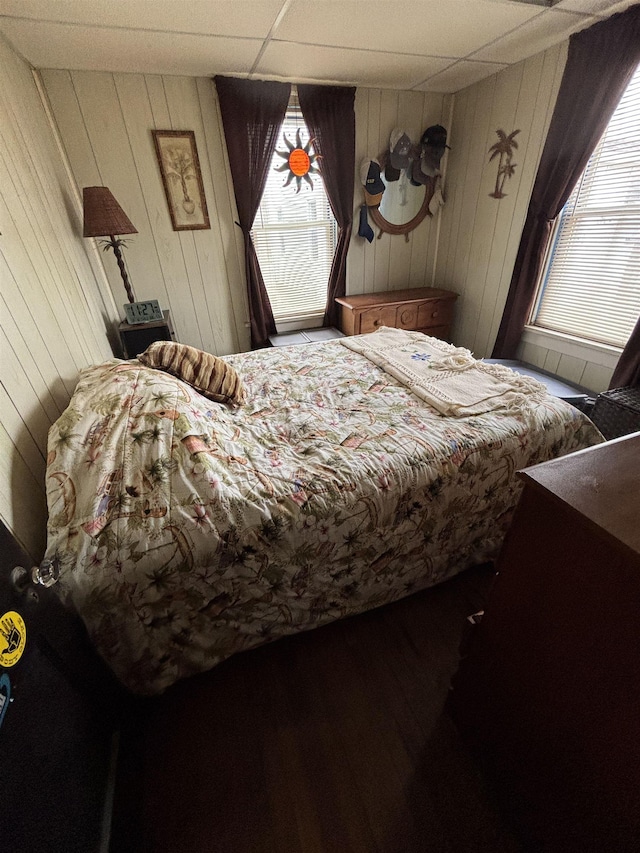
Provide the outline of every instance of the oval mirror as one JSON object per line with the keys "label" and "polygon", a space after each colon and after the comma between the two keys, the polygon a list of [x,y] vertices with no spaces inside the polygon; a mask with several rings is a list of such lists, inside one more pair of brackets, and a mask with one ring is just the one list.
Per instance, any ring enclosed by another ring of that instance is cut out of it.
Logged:
{"label": "oval mirror", "polygon": [[425,185],[414,186],[408,179],[403,169],[398,181],[387,182],[383,173],[381,177],[386,187],[379,208],[370,207],[369,211],[372,221],[377,225],[381,232],[406,235],[421,223],[429,213],[429,203],[433,194],[433,181]]}

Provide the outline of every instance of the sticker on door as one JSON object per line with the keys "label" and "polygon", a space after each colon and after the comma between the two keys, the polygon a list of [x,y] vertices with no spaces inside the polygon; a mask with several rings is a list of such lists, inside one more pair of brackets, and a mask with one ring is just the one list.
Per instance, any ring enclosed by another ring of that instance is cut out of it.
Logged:
{"label": "sticker on door", "polygon": [[7,668],[14,666],[21,658],[26,646],[26,626],[20,614],[14,611],[8,611],[0,617],[0,665]]}

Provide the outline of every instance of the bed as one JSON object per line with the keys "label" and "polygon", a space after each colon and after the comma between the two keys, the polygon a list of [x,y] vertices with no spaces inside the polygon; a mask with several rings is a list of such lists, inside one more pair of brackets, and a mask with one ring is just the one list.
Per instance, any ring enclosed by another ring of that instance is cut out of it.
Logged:
{"label": "bed", "polygon": [[[60,593],[80,614],[96,647],[124,685],[137,694],[160,693],[181,677],[207,670],[236,652],[390,602],[496,556],[519,494],[515,470],[600,442],[603,438],[583,413],[543,391],[524,408],[447,417],[407,386],[400,375],[359,349],[372,335],[300,346],[282,347],[225,357],[245,383],[246,403],[235,407],[212,402],[171,374],[131,361],[114,360],[83,370],[69,406],[50,431],[47,463],[48,529],[47,557],[60,563]],[[413,358],[430,344],[437,349],[450,346],[420,335],[412,338]]]}

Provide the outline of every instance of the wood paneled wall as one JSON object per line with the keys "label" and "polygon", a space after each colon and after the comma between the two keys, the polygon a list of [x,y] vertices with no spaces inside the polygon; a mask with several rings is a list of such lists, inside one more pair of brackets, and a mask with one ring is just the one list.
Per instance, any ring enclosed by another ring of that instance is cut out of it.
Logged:
{"label": "wood paneled wall", "polygon": [[[491,355],[507,295],[531,193],[565,65],[569,42],[564,42],[511,67],[455,95],[447,178],[447,203],[443,209],[437,259],[436,284],[459,292],[453,336],[454,343],[470,348],[478,358]],[[552,336],[526,334],[519,349],[520,358],[595,391],[606,390],[618,356],[614,352],[581,345]],[[509,133],[518,128],[515,175],[505,183],[506,196],[500,200],[490,197],[495,185],[499,158],[489,162],[489,149],[497,140],[496,129]]]}
{"label": "wood paneled wall", "polygon": [[[218,355],[249,349],[248,317],[244,279],[244,252],[242,234],[234,222],[237,217],[214,84],[210,79],[166,76],[66,71],[43,71],[42,78],[78,186],[107,185],[140,233],[133,235],[124,255],[137,299],[157,298],[164,309],[169,308],[178,340]],[[211,230],[173,232],[151,133],[152,129],[194,129],[211,225]],[[106,257],[105,267],[116,303],[120,309],[127,297],[114,258]]]}
{"label": "wood paneled wall", "polygon": [[436,123],[448,127],[452,101],[452,96],[418,92],[370,89],[357,89],[355,103],[356,125],[356,165],[354,231],[348,256],[347,277],[347,293],[351,295],[361,293],[432,285],[438,230],[438,218],[427,217],[409,236],[408,243],[403,236],[384,234],[378,240],[378,228],[370,221],[376,237],[371,244],[357,235],[359,220],[359,209],[363,199],[362,186],[359,179],[360,165],[364,158],[377,158],[389,145],[390,132],[396,127],[404,128],[412,140],[417,142],[426,128]]}
{"label": "wood paneled wall", "polygon": [[[438,285],[459,292],[453,338],[456,344],[467,347],[478,357],[490,356],[501,318],[540,156],[566,60],[567,42],[508,68],[457,94],[455,101],[447,179],[447,202],[443,210],[436,276]],[[497,158],[489,163],[489,149],[497,140],[496,129],[509,133],[518,128],[515,175],[505,183],[506,196],[500,200],[490,197],[496,182]]]}
{"label": "wood paneled wall", "polygon": [[[470,348],[478,358],[491,355],[507,295],[531,193],[565,65],[569,42],[564,42],[486,79],[455,96],[447,177],[447,202],[443,210],[437,259],[436,284],[459,292],[453,336],[454,343]],[[606,390],[618,356],[614,352],[581,345],[557,337],[525,334],[518,353],[520,358],[594,391]],[[494,190],[499,158],[489,162],[489,149],[497,140],[496,129],[509,133],[518,128],[515,175],[505,183],[506,196],[498,201],[489,195]]]}
{"label": "wood paneled wall", "polygon": [[0,380],[0,517],[35,560],[42,558],[46,533],[45,466],[48,428],[67,406],[81,367],[113,357],[108,340],[113,308],[100,297],[106,286],[99,278],[100,266],[87,255],[87,245],[80,236],[80,205],[53,137],[32,71],[0,37],[0,317],[2,346]]}

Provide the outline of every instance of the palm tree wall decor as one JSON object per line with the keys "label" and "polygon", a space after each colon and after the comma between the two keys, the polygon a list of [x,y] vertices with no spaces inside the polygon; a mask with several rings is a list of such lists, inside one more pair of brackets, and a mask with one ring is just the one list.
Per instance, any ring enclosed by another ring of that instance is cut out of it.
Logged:
{"label": "palm tree wall decor", "polygon": [[518,144],[515,140],[515,136],[521,131],[518,129],[507,135],[502,129],[496,130],[498,141],[488,150],[491,155],[489,162],[499,155],[498,169],[494,191],[489,194],[493,198],[500,199],[506,196],[503,190],[506,179],[512,177],[515,170],[516,164],[512,162],[514,150],[518,148]]}

